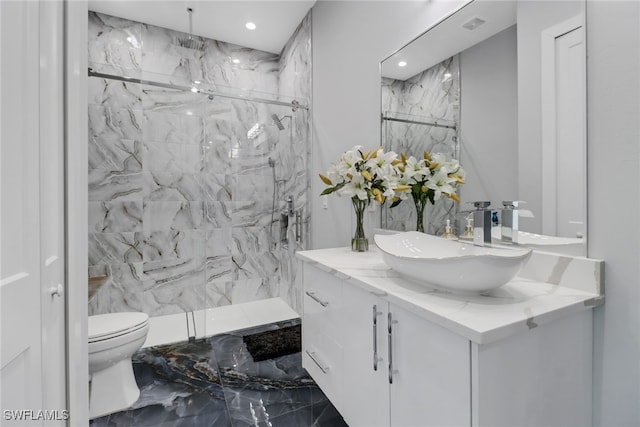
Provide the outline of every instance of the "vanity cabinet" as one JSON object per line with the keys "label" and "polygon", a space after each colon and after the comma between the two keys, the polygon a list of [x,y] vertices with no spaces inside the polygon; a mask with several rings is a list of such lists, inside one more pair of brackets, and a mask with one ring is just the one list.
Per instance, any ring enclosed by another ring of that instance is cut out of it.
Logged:
{"label": "vanity cabinet", "polygon": [[349,426],[451,426],[470,425],[470,350],[469,341],[388,302],[379,295],[365,291],[340,280],[324,271],[305,264],[303,274],[305,286],[303,325],[303,365],[343,416]]}
{"label": "vanity cabinet", "polygon": [[[481,343],[459,332],[459,320],[440,323],[431,320],[437,311],[427,311],[413,301],[436,296],[413,292],[401,279],[380,277],[368,279],[375,274],[365,268],[356,279],[345,272],[311,262],[301,262],[300,269],[304,296],[302,329],[303,365],[351,427],[505,426],[591,426],[592,356],[592,312],[587,307],[590,302],[582,303],[555,315],[553,320],[539,326],[529,307],[525,310],[528,317],[517,332],[487,326],[489,318],[502,317],[520,308],[522,293],[518,299],[480,300],[467,301],[459,297],[440,297],[441,303],[456,313],[473,305],[474,314],[470,315],[478,331],[501,335]],[[575,298],[593,301],[577,293]],[[561,291],[556,288],[554,299]]]}

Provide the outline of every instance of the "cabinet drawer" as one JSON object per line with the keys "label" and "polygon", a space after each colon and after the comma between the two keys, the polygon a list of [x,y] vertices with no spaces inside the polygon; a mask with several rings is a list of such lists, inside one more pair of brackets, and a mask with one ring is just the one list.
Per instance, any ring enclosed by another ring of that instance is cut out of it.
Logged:
{"label": "cabinet drawer", "polygon": [[340,280],[329,274],[323,271],[309,266],[305,266],[304,273],[303,324],[307,332],[312,334],[323,333],[337,342],[340,342],[339,333],[341,323],[340,318],[342,287]]}
{"label": "cabinet drawer", "polygon": [[303,340],[302,359],[302,366],[308,371],[310,375],[329,399],[338,411],[342,411],[343,398],[342,393],[342,347],[324,334],[316,334],[309,340]]}

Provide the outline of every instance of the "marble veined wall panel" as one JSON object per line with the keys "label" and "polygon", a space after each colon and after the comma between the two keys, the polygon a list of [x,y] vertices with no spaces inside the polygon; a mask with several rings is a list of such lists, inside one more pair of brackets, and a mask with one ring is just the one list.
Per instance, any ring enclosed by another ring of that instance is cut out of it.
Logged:
{"label": "marble veined wall panel", "polygon": [[[460,100],[460,78],[459,57],[456,55],[404,81],[382,78],[382,111],[386,117],[456,126],[459,122]],[[383,122],[383,142],[386,149],[421,158],[425,149],[433,153],[439,152],[455,158],[459,157],[458,151],[457,130],[388,120]],[[433,205],[429,205],[425,210],[425,231],[430,234],[443,234],[447,218],[455,222],[456,205],[450,199],[442,198]],[[383,212],[383,227],[397,230],[408,231],[416,229],[416,211],[410,198],[393,209],[385,208]]]}
{"label": "marble veined wall panel", "polygon": [[[89,302],[89,314],[133,310],[143,311],[155,316],[280,296],[298,311],[300,307],[299,291],[295,290],[295,250],[305,247],[309,219],[307,169],[310,146],[309,113],[303,109],[218,97],[211,99],[201,94],[94,77],[89,78],[89,277],[107,276],[105,284]],[[185,49],[175,42],[187,34],[97,13],[89,12],[89,61],[96,71],[182,84],[198,79],[217,91],[231,93],[249,90],[270,99],[297,99],[301,104],[310,105],[311,82],[310,17],[304,19],[280,56],[214,40],[203,39],[204,50]],[[280,217],[287,195],[293,195],[296,209],[301,209],[305,226],[301,242],[297,242],[293,217],[282,233]],[[246,132],[257,123],[264,133],[252,141]],[[280,131],[271,120],[275,113],[286,128]]]}

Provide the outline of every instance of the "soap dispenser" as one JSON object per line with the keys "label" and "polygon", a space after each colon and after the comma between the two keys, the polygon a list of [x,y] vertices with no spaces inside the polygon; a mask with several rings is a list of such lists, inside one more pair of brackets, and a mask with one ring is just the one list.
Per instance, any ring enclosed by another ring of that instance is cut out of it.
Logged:
{"label": "soap dispenser", "polygon": [[469,215],[466,219],[466,223],[464,231],[460,236],[459,238],[460,240],[473,241],[474,234],[473,225],[473,219],[471,215]]}
{"label": "soap dispenser", "polygon": [[452,229],[449,218],[448,220],[447,218],[444,234],[441,236],[447,239],[452,240],[456,240],[457,238]]}

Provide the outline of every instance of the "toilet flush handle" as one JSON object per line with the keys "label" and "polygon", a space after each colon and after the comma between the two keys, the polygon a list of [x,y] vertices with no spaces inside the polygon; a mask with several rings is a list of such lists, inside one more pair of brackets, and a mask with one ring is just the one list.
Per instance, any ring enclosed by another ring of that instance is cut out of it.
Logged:
{"label": "toilet flush handle", "polygon": [[56,285],[58,286],[53,286],[49,288],[50,295],[53,297],[54,296],[58,296],[58,297],[62,296],[64,289],[63,285],[61,284]]}

